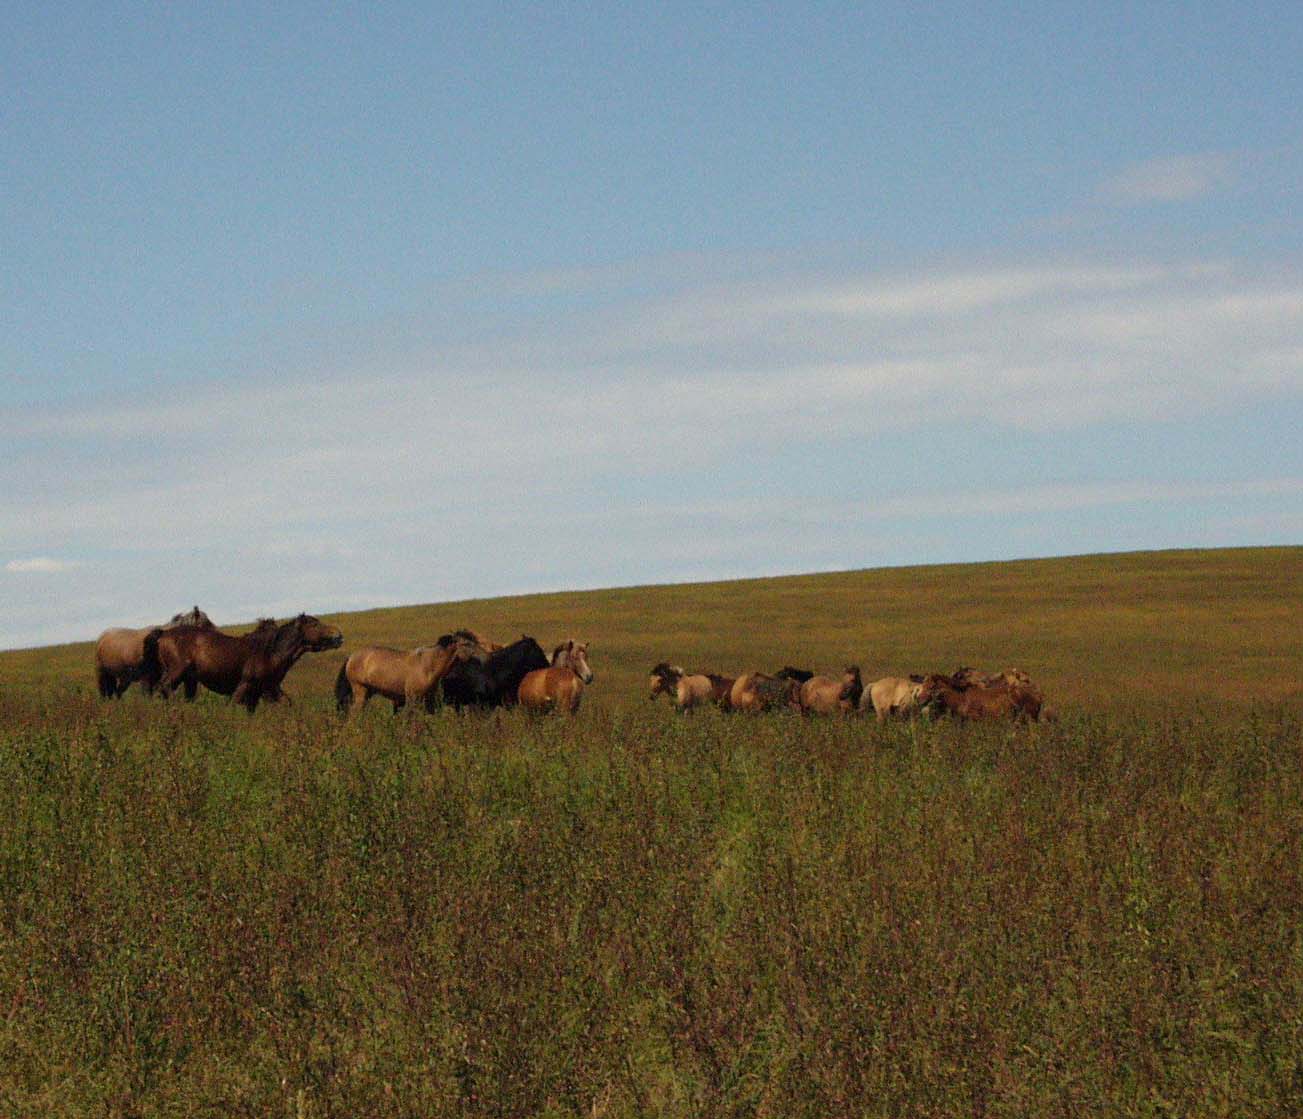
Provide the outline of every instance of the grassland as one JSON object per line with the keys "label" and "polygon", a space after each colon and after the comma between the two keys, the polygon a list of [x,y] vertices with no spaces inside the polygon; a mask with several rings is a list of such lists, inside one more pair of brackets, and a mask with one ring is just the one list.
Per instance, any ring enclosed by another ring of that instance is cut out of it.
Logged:
{"label": "grassland", "polygon": [[[374,714],[342,727],[327,703],[338,656],[306,661],[288,680],[297,703],[247,716],[223,704],[102,703],[91,695],[88,646],[0,655],[0,1115],[1300,1115],[1303,1101],[1303,548],[1101,557],[543,596],[338,616],[348,647],[374,640],[411,645],[463,623],[497,636],[588,637],[598,678],[577,721]],[[859,661],[867,675],[970,663],[1028,668],[1064,714],[1058,725],[1026,728],[675,716],[641,697],[647,666],[663,656],[722,669]]]}

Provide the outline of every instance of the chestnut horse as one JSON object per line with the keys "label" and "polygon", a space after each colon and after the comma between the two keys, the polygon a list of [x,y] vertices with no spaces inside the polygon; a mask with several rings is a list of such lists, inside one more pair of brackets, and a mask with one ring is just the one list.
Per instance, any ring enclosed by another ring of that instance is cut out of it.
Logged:
{"label": "chestnut horse", "polygon": [[1017,718],[1028,718],[1035,722],[1040,717],[1042,702],[1037,692],[1022,685],[1003,680],[988,686],[974,685],[964,688],[956,687],[953,678],[940,674],[932,674],[923,679],[916,702],[920,708],[951,715],[966,720]]}
{"label": "chestnut horse", "polygon": [[433,646],[425,646],[406,652],[382,646],[367,646],[352,653],[341,667],[335,682],[335,692],[339,713],[347,718],[352,708],[362,710],[373,695],[378,694],[390,700],[395,714],[406,705],[420,702],[428,712],[434,708],[440,682],[458,660],[477,655],[486,649],[476,636],[474,641],[464,639],[461,632],[445,635]]}
{"label": "chestnut horse", "polygon": [[155,659],[159,667],[159,689],[166,698],[179,685],[184,685],[186,700],[193,700],[200,684],[254,711],[260,699],[274,702],[282,697],[280,686],[286,674],[305,653],[338,648],[343,640],[340,630],[304,613],[280,626],[265,621],[251,633],[237,638],[214,630],[185,627],[150,634],[146,639],[146,657]]}
{"label": "chestnut horse", "polygon": [[713,674],[688,674],[680,667],[661,662],[652,668],[649,680],[649,698],[653,700],[661,693],[674,696],[677,711],[686,712],[710,702],[727,710],[730,691],[735,680]]}
{"label": "chestnut horse", "polygon": [[594,676],[587,660],[587,643],[571,639],[555,647],[549,667],[531,671],[524,676],[519,685],[517,695],[519,704],[528,711],[538,712],[557,710],[572,715],[578,711],[585,686],[593,681]]}
{"label": "chestnut horse", "polygon": [[838,713],[847,714],[857,710],[863,690],[859,665],[852,665],[845,668],[840,678],[813,675],[800,685],[799,700],[803,713],[833,714]]}
{"label": "chestnut horse", "polygon": [[187,625],[205,629],[215,628],[209,617],[196,605],[188,612],[175,614],[164,626],[137,628],[112,628],[103,632],[97,642],[95,654],[96,677],[99,694],[105,698],[120,698],[133,682],[139,681],[143,691],[150,695],[157,684],[157,678],[145,663],[145,639],[151,632]]}

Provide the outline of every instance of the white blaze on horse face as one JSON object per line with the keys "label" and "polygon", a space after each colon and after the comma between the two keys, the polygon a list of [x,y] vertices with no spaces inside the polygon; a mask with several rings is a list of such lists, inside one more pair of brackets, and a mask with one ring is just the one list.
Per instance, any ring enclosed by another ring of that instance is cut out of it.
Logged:
{"label": "white blaze on horse face", "polygon": [[577,645],[572,648],[570,655],[570,666],[585,684],[592,683],[594,676],[587,662],[587,645]]}

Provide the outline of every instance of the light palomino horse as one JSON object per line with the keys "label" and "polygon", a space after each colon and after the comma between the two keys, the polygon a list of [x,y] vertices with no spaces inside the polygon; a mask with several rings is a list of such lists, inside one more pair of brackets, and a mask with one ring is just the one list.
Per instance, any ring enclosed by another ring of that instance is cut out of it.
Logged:
{"label": "light palomino horse", "polygon": [[813,676],[801,684],[799,695],[801,710],[807,714],[848,714],[857,711],[863,689],[859,665],[852,665],[845,668],[841,677]]}
{"label": "light palomino horse", "polygon": [[872,708],[878,721],[884,721],[889,715],[908,715],[917,710],[917,698],[924,679],[920,677],[887,677],[879,679],[864,689],[860,702],[861,714]]}
{"label": "light palomino horse", "polygon": [[405,706],[421,703],[428,712],[433,709],[441,680],[458,660],[473,655],[479,643],[470,644],[454,635],[444,635],[437,644],[404,651],[381,646],[368,646],[351,653],[336,676],[335,689],[338,712],[345,717],[364,708],[373,695],[379,695],[391,701],[395,714]]}
{"label": "light palomino horse", "polygon": [[570,639],[555,648],[549,667],[531,671],[524,676],[518,688],[517,699],[523,708],[532,712],[561,711],[571,715],[576,713],[580,705],[585,686],[593,682],[594,676],[587,659],[587,643]]}
{"label": "light palomino horse", "polygon": [[732,710],[743,712],[760,712],[785,708],[797,711],[801,710],[799,694],[801,685],[797,680],[756,672],[750,672],[739,676],[732,685],[729,695],[729,705]]}
{"label": "light palomino horse", "polygon": [[105,698],[120,698],[132,683],[139,681],[145,694],[151,694],[158,683],[158,675],[153,664],[145,660],[145,640],[151,633],[183,626],[192,626],[202,629],[214,629],[211,619],[196,605],[188,612],[175,614],[166,625],[139,629],[112,628],[103,632],[97,641],[95,657],[96,679],[99,694]]}
{"label": "light palomino horse", "polygon": [[673,695],[677,711],[683,713],[710,703],[726,708],[733,683],[732,679],[712,674],[687,674],[681,667],[662,662],[653,668],[649,680],[649,698],[655,700],[659,694]]}

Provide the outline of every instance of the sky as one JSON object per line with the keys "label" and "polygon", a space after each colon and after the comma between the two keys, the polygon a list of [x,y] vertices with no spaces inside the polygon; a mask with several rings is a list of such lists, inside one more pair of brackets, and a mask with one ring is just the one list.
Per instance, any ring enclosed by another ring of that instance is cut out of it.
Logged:
{"label": "sky", "polygon": [[1303,10],[1297,3],[963,4],[911,5],[6,5],[0,23],[0,648],[89,639],[110,624],[150,625],[198,603],[219,622],[546,590],[1090,552],[1303,542]]}

